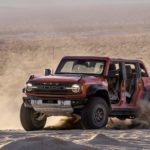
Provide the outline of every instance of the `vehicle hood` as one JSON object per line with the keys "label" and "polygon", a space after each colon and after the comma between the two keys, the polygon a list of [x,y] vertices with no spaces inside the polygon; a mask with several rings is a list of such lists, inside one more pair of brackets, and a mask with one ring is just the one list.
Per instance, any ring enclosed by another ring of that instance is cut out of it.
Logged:
{"label": "vehicle hood", "polygon": [[29,80],[29,82],[73,82],[71,83],[78,82],[81,78],[81,76],[66,76],[60,75],[62,76],[58,75],[60,76],[56,75],[52,75],[50,76],[34,77],[34,78]]}
{"label": "vehicle hood", "polygon": [[74,75],[76,76],[60,75],[52,75],[50,76],[43,76],[37,77],[33,76],[35,77],[31,79],[30,78],[28,82],[41,82],[39,83],[49,82],[56,83],[54,82],[60,83],[58,82],[63,83],[75,83],[79,82],[87,85],[90,84],[88,85],[95,84],[99,84],[107,86],[106,83],[105,79],[101,77],[90,76]]}

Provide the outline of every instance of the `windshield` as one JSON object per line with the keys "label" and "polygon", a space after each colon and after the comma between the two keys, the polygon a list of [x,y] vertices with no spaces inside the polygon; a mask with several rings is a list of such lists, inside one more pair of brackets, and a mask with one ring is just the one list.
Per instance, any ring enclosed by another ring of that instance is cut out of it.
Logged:
{"label": "windshield", "polygon": [[101,75],[103,73],[104,69],[104,63],[105,65],[104,61],[100,60],[87,60],[80,59],[76,60],[63,60],[59,66],[56,72],[56,74],[90,74]]}

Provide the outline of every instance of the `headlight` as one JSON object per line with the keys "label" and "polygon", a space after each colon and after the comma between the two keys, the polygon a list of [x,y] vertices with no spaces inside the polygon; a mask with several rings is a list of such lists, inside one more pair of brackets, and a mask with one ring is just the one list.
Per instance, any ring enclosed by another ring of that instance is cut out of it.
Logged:
{"label": "headlight", "polygon": [[74,84],[70,87],[66,87],[65,89],[70,90],[72,90],[73,93],[77,93],[81,92],[81,86],[78,84]]}
{"label": "headlight", "polygon": [[26,86],[26,90],[30,92],[31,90],[32,92],[32,84],[31,83],[27,83]]}
{"label": "headlight", "polygon": [[73,84],[71,88],[73,93],[78,93],[82,90],[81,89],[80,85],[76,84]]}

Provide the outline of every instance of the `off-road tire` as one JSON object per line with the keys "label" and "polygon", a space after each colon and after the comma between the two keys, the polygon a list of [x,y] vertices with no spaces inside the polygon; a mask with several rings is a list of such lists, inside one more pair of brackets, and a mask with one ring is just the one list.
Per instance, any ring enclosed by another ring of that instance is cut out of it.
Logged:
{"label": "off-road tire", "polygon": [[46,123],[47,118],[45,117],[41,120],[36,120],[35,114],[36,112],[38,116],[38,113],[36,111],[35,112],[33,108],[28,108],[23,105],[25,104],[22,104],[20,111],[20,120],[23,127],[26,131],[40,130],[43,129]]}
{"label": "off-road tire", "polygon": [[84,129],[99,129],[105,127],[108,121],[109,112],[109,108],[108,105],[104,99],[99,97],[93,97],[89,99],[89,101],[85,107],[82,111],[81,116],[81,122]]}

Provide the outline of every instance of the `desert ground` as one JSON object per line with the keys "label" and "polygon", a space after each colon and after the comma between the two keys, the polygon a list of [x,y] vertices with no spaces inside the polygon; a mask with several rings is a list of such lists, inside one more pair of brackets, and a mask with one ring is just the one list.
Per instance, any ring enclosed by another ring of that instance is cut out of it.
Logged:
{"label": "desert ground", "polygon": [[[48,5],[16,5],[18,6],[4,5],[0,4],[0,96],[1,94],[0,103],[1,120],[0,123],[0,149],[7,150],[14,150],[35,149],[39,150],[46,149],[117,149],[149,149],[150,145],[150,106],[148,103],[144,108],[143,118],[133,121],[129,120],[121,121],[114,119],[113,122],[110,121],[107,128],[99,130],[82,130],[65,119],[52,117],[48,121],[45,130],[33,132],[25,132],[20,125],[19,114],[20,108],[22,101],[22,89],[30,74],[43,75],[45,68],[50,68],[54,70],[62,57],[68,55],[76,55],[105,56],[118,58],[139,59],[143,60],[150,73],[150,2],[147,0],[129,0],[125,1],[121,0],[116,0],[106,1],[101,0],[99,3],[98,1],[87,3],[83,2],[82,4],[78,3],[73,4],[71,3],[48,3]],[[62,127],[57,127],[58,124],[62,124],[63,119],[63,123]]]}
{"label": "desert ground", "polygon": [[47,150],[51,149],[58,150],[68,150],[72,149],[75,150],[79,149],[84,150],[90,149],[94,150],[101,149],[111,150],[113,149],[117,150],[121,149],[126,150],[126,149],[133,150],[142,150],[140,149],[148,150],[149,148],[149,138],[150,138],[148,133],[147,130],[129,130],[125,131],[117,130],[102,130],[88,131],[90,130],[85,131],[81,130],[62,131],[48,131],[28,132],[20,131],[16,130],[18,131],[3,131],[0,133],[1,137],[0,145],[2,142],[5,146],[1,149],[3,150],[7,150],[9,149],[13,150],[17,149],[22,150],[30,150],[34,149]]}

